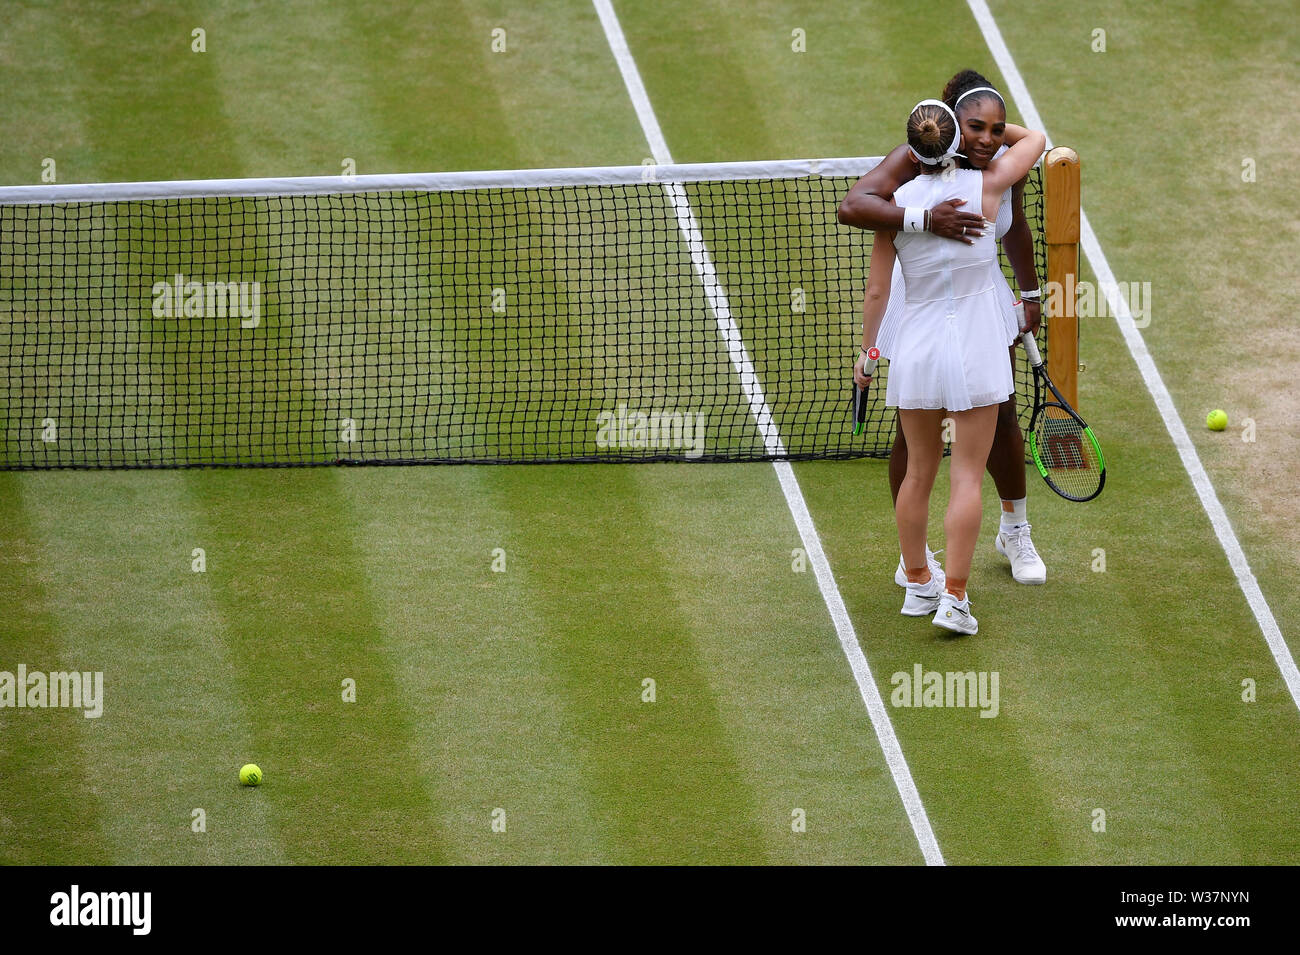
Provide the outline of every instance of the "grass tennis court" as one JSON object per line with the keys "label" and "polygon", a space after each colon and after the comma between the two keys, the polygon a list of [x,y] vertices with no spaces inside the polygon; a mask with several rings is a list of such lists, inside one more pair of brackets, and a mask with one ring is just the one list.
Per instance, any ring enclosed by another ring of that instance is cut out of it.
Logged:
{"label": "grass tennis court", "polygon": [[[838,638],[772,465],[757,463],[0,473],[0,670],[103,670],[104,716],[0,708],[0,861],[7,863],[922,863],[923,855]],[[1030,519],[1050,577],[1040,589],[1018,586],[992,548],[994,489],[972,575],[981,633],[959,641],[898,615],[897,546],[884,461],[804,462],[793,466],[876,685],[888,705],[895,672],[998,671],[1001,697],[996,719],[971,708],[886,708],[947,863],[1294,863],[1300,854],[1300,715],[1113,318],[1081,318],[1080,407],[1103,441],[1110,469],[1105,493],[1085,506],[1057,500],[1030,474]],[[12,9],[0,40],[0,184],[35,184],[52,157],[60,183],[338,174],[349,157],[360,174],[636,164],[651,153],[591,3],[528,4],[25,4]],[[1285,173],[1298,139],[1277,104],[1292,85],[1298,43],[1290,9],[1280,2],[1237,9],[1104,3],[1086,11],[1055,1],[991,7],[1054,141],[1080,151],[1085,209],[1117,277],[1152,287],[1147,343],[1294,656],[1296,615],[1295,384],[1300,348],[1288,305],[1298,205]],[[673,157],[679,162],[879,155],[897,143],[907,108],[968,65],[1008,88],[967,4],[619,3],[614,4]],[[267,773],[260,789],[239,788],[235,774],[249,760]],[[1204,430],[1205,412],[1222,406],[1233,423],[1220,435]],[[193,29],[205,29],[206,53],[191,52]]]}

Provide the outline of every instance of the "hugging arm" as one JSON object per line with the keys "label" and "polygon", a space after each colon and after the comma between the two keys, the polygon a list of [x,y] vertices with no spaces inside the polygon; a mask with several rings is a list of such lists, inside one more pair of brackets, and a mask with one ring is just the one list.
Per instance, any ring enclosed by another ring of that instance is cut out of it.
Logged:
{"label": "hugging arm", "polygon": [[[874,169],[854,183],[838,207],[838,221],[842,224],[868,230],[897,232],[903,229],[904,209],[892,203],[893,194],[900,186],[914,178],[922,170],[906,144],[894,148]],[[928,231],[939,236],[956,239],[970,244],[973,240],[970,236],[982,230],[984,223],[979,211],[962,211],[963,200],[950,200],[939,204],[930,210]]]}
{"label": "hugging arm", "polygon": [[1045,135],[1041,132],[1027,129],[1008,123],[1005,128],[1005,142],[1011,146],[1007,152],[992,161],[984,172],[983,179],[984,213],[991,208],[995,216],[1002,194],[1025,177],[1042,154],[1046,144]]}

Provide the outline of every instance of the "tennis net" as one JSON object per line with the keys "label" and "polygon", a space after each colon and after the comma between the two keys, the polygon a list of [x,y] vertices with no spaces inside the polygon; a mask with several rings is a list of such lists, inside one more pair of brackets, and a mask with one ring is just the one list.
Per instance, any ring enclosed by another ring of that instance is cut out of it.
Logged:
{"label": "tennis net", "polygon": [[[883,406],[885,375],[877,381],[866,433],[853,436],[849,394],[872,234],[837,224],[836,206],[850,185],[879,159],[851,159],[402,175],[0,188],[0,469],[849,458],[888,454],[894,418]],[[1024,196],[1041,278],[1046,275],[1041,176],[1035,169]],[[1022,418],[1029,415],[1030,375],[1023,361],[1016,371]]]}

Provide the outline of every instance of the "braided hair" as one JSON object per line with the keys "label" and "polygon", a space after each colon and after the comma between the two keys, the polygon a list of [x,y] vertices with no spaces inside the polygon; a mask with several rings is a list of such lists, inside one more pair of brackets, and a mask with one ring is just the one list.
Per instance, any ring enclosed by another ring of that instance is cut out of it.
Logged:
{"label": "braided hair", "polygon": [[[955,110],[957,101],[965,92],[982,87],[992,88],[993,84],[982,75],[974,70],[967,68],[954,75],[945,86],[941,98],[950,108]],[[991,89],[972,94],[962,101],[963,108],[985,99],[1002,100]]]}

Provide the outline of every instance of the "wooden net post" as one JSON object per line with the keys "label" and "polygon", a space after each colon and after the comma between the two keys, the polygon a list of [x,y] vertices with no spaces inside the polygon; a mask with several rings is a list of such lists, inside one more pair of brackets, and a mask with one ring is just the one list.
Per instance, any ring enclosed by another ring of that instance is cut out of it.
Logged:
{"label": "wooden net post", "polygon": [[1080,235],[1080,163],[1076,152],[1069,147],[1057,146],[1047,154],[1045,172],[1045,237],[1047,253],[1047,285],[1044,289],[1044,313],[1049,323],[1047,360],[1049,373],[1054,383],[1069,403],[1078,410],[1079,338],[1076,291],[1078,280],[1078,246]]}

